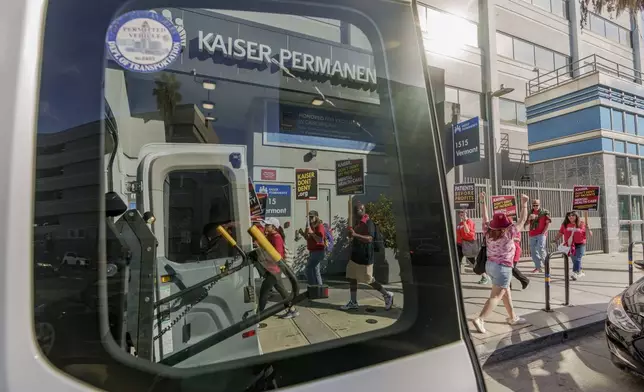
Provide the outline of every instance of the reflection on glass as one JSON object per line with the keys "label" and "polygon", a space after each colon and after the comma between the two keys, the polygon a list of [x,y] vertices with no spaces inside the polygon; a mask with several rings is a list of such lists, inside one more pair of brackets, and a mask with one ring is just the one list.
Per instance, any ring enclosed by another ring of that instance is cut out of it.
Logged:
{"label": "reflection on glass", "polygon": [[500,118],[501,122],[509,124],[517,124],[517,119],[516,102],[504,99],[499,99],[499,104]]}
{"label": "reflection on glass", "polygon": [[642,200],[641,196],[632,196],[631,213],[631,220],[641,220],[642,218]]}
{"label": "reflection on glass", "polygon": [[620,247],[620,251],[626,251],[631,241],[630,238],[630,225],[620,225],[619,233]]}
{"label": "reflection on glass", "polygon": [[524,126],[527,125],[527,116],[525,104],[519,103],[517,103],[517,120],[518,125]]}
{"label": "reflection on glass", "polygon": [[628,171],[627,162],[625,157],[615,157],[616,161],[616,168],[617,184],[620,185],[628,185],[628,177],[627,175]]}
{"label": "reflection on glass", "polygon": [[459,52],[465,45],[474,47],[478,47],[478,28],[477,24],[456,16],[425,7],[419,6],[426,9],[427,18],[426,27],[426,49],[439,53],[448,55],[452,55]]}
{"label": "reflection on glass", "polygon": [[497,54],[506,57],[510,58],[514,58],[514,54],[512,41],[511,37],[501,33],[497,32],[496,35]]}
{"label": "reflection on glass", "polygon": [[553,52],[537,46],[535,49],[535,53],[536,65],[540,70],[549,71],[554,70],[554,61]]}
{"label": "reflection on glass", "polygon": [[618,199],[619,219],[622,220],[630,220],[630,196],[626,195],[620,195],[619,194]]}
{"label": "reflection on glass", "polygon": [[535,60],[534,45],[521,40],[516,38],[513,40],[514,56],[515,60],[531,65],[535,64]]}
{"label": "reflection on glass", "polygon": [[628,158],[630,179],[629,184],[631,186],[639,186],[640,184],[640,170],[639,172],[640,166],[639,159],[633,158]]}
{"label": "reflection on glass", "polygon": [[614,131],[623,132],[623,112],[618,110],[613,110],[612,113],[612,128]]}

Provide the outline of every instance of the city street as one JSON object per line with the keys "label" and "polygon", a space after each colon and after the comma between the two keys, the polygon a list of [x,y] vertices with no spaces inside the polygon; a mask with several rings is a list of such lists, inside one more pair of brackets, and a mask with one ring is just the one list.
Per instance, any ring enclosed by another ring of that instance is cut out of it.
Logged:
{"label": "city street", "polygon": [[607,391],[632,392],[644,390],[644,380],[620,370],[612,364],[610,358],[603,332],[599,332],[592,335],[573,341],[553,346],[526,356],[484,367],[484,375],[488,391],[493,392],[576,392],[600,392]]}

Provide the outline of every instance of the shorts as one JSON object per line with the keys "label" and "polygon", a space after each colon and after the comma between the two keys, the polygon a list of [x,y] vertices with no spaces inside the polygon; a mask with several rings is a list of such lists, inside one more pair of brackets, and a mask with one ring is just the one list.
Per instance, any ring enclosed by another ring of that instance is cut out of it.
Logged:
{"label": "shorts", "polygon": [[499,264],[492,261],[486,261],[486,272],[491,279],[493,285],[498,286],[502,288],[509,288],[512,277],[512,267],[504,265]]}
{"label": "shorts", "polygon": [[373,264],[367,265],[358,264],[352,261],[349,261],[346,268],[346,276],[348,279],[352,279],[356,280],[360,283],[368,284],[373,283],[374,279],[373,274]]}

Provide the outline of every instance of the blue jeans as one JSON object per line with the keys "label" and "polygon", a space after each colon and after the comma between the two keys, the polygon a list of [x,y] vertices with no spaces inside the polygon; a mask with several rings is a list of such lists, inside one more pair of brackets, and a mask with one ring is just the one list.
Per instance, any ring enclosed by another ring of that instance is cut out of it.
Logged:
{"label": "blue jeans", "polygon": [[310,251],[306,267],[306,273],[308,285],[322,285],[322,279],[320,271],[320,264],[325,257],[325,253],[324,249],[319,251]]}
{"label": "blue jeans", "polygon": [[582,269],[581,264],[582,258],[585,254],[585,249],[586,245],[575,245],[575,255],[572,256],[573,266],[573,272],[581,272]]}
{"label": "blue jeans", "polygon": [[532,259],[536,268],[539,269],[541,268],[546,256],[546,235],[537,235],[539,236],[529,237],[529,246],[531,254]]}

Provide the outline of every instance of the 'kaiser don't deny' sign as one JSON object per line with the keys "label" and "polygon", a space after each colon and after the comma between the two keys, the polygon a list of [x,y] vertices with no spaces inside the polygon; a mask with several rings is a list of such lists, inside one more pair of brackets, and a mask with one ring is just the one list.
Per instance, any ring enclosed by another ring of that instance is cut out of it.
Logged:
{"label": "'kaiser don't deny' sign", "polygon": [[296,169],[296,200],[318,200],[318,169]]}

